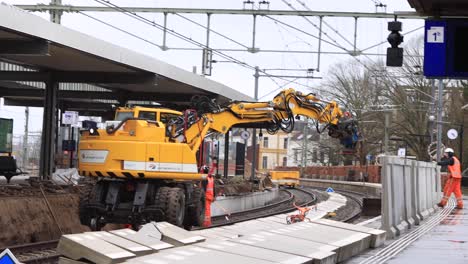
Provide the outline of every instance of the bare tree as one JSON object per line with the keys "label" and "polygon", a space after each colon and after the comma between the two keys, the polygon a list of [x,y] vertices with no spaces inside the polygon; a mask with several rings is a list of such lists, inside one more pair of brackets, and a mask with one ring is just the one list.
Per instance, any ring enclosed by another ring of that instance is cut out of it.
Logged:
{"label": "bare tree", "polygon": [[415,155],[418,160],[428,160],[427,147],[430,142],[431,127],[428,119],[434,99],[431,94],[431,80],[424,77],[422,71],[423,63],[423,42],[421,38],[417,38],[410,41],[405,48],[405,57],[403,67],[391,69],[388,69],[386,75],[382,76],[386,100],[392,104],[394,109],[391,128],[391,132],[393,136],[401,139],[407,147],[410,155]]}
{"label": "bare tree", "polygon": [[330,69],[328,77],[324,84],[329,91],[327,95],[330,99],[337,101],[341,107],[352,113],[354,117],[359,123],[359,129],[360,135],[359,148],[356,154],[360,164],[366,164],[366,154],[377,154],[380,150],[384,132],[382,119],[383,114],[378,107],[382,102],[382,84],[377,75],[381,66],[379,63],[365,63],[354,61],[350,61],[345,63],[337,64]]}

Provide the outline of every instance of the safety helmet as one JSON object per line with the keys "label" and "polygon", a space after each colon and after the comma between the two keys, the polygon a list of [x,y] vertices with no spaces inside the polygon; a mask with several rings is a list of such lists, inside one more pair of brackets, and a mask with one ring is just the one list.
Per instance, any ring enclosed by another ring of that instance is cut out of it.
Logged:
{"label": "safety helmet", "polygon": [[447,153],[454,153],[454,150],[451,148],[446,148],[444,152]]}

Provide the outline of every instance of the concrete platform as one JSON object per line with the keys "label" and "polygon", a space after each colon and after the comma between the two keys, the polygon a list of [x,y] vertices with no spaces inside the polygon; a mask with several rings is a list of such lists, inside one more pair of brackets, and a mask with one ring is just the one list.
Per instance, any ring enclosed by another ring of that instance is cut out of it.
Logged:
{"label": "concrete platform", "polygon": [[212,263],[233,264],[270,264],[274,262],[244,256],[206,248],[199,247],[192,245],[169,249],[157,253],[128,260],[124,263],[145,264],[188,264],[201,263],[208,264]]}
{"label": "concrete platform", "polygon": [[243,237],[231,240],[232,242],[239,243],[261,248],[283,252],[313,259],[315,264],[327,264],[336,263],[337,259],[337,256],[335,252],[338,248],[334,246],[308,240],[276,234],[269,232],[263,231],[256,234]]}
{"label": "concrete platform", "polygon": [[460,210],[455,209],[432,230],[413,243],[406,249],[386,263],[392,264],[415,263],[433,264],[444,263],[457,264],[468,263],[468,210],[466,207],[468,204],[468,196],[464,196],[465,209]]}
{"label": "concrete platform", "polygon": [[84,258],[95,263],[111,264],[121,262],[136,255],[110,243],[88,234],[73,234],[71,235],[63,235],[61,238],[57,247],[57,251],[68,258],[74,260],[80,260]]}
{"label": "concrete platform", "polygon": [[258,259],[269,261],[277,263],[292,264],[300,264],[313,263],[313,259],[273,250],[252,246],[246,244],[236,243],[228,241],[222,241],[213,239],[209,239],[208,241],[198,244],[196,246],[235,254]]}
{"label": "concrete platform", "polygon": [[337,261],[340,262],[348,259],[362,252],[370,247],[371,235],[353,231],[322,225],[311,223],[296,223],[280,229],[272,230],[270,232],[283,235],[321,243],[334,246],[338,249],[333,251],[337,252]]}
{"label": "concrete platform", "polygon": [[161,241],[161,234],[157,231],[152,230],[146,233],[141,232],[137,232],[133,230],[129,229],[122,229],[118,230],[110,231],[111,233],[124,238],[153,249],[157,251],[174,247],[173,245],[165,242]]}
{"label": "concrete platform", "polygon": [[330,226],[353,231],[359,232],[371,235],[371,238],[370,247],[375,248],[379,247],[383,245],[386,239],[386,233],[384,230],[380,230],[357,225],[350,224],[342,222],[325,219],[319,219],[312,222],[317,224]]}
{"label": "concrete platform", "polygon": [[228,233],[221,230],[219,230],[216,228],[212,229],[207,229],[192,231],[190,232],[207,238],[209,238],[223,240],[227,240],[240,237],[239,236],[239,235]]}

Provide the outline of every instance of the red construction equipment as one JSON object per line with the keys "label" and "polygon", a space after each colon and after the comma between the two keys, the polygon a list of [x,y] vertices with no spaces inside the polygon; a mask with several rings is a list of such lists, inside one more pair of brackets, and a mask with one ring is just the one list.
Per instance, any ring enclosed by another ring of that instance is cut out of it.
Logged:
{"label": "red construction equipment", "polygon": [[309,212],[312,209],[309,207],[298,207],[294,201],[293,206],[298,210],[298,214],[290,215],[287,216],[286,219],[287,224],[297,223],[298,222],[302,222],[307,219],[308,221],[312,221],[310,219],[306,217]]}

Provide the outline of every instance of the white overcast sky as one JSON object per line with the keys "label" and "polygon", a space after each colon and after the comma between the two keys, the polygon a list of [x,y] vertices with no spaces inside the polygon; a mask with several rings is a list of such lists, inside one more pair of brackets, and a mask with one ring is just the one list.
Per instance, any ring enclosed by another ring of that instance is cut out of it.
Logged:
{"label": "white overcast sky", "polygon": [[[77,13],[65,13],[62,18],[62,25],[159,59],[189,71],[196,65],[199,72],[201,67],[201,51],[179,51],[175,50],[163,51],[157,47],[125,34]],[[296,50],[317,50],[318,41],[312,37],[278,24],[265,17],[258,17],[256,47],[261,49]],[[258,66],[263,69],[268,68],[292,68],[296,69],[317,68],[317,54],[267,53],[223,52],[253,66]],[[211,78],[253,97],[254,91],[253,71],[232,63],[215,63]],[[213,15],[211,19],[211,28],[247,46],[252,44],[252,16],[222,15]],[[132,1],[114,0],[115,5],[124,6],[175,7],[186,8],[225,8],[240,9],[243,5],[243,0],[138,0]],[[162,31],[118,13],[91,13],[88,14],[160,45],[162,41]],[[312,11],[375,12],[374,0],[302,0]],[[388,34],[386,19],[359,19],[357,49],[364,49],[385,40]],[[202,43],[206,41],[206,30],[174,15],[168,15],[168,28],[172,29]],[[349,41],[353,42],[354,18],[328,18],[324,20]],[[8,117],[15,118],[15,135],[23,134],[24,125],[24,108],[3,106],[0,110],[0,117]],[[263,100],[272,99],[273,91],[286,84],[285,80],[271,80],[262,76],[260,80],[259,97]],[[355,60],[350,55],[322,55],[320,67],[321,71],[316,76],[326,78],[329,67],[336,63]],[[319,31],[301,17],[277,17],[277,19],[317,36]],[[387,5],[387,12],[402,11],[413,11],[406,0],[382,0],[381,2]],[[211,48],[243,48],[238,45],[211,33],[210,44]],[[283,2],[288,2],[298,9],[305,9],[295,0],[270,0],[270,9],[292,10]],[[37,131],[41,129],[42,109],[31,109],[30,130]],[[351,50],[352,46],[324,25],[324,31],[342,47]],[[404,32],[423,26],[423,20],[402,20]],[[169,35],[166,42],[169,47],[195,47],[190,44]],[[304,85],[314,87],[313,91],[320,93],[320,80],[302,79],[297,81]],[[94,0],[63,0],[63,4],[80,5],[98,5]],[[28,4],[47,3],[50,1],[30,0],[2,0],[9,4]],[[182,15],[206,26],[206,15]],[[144,14],[145,17],[162,25],[163,14]],[[388,43],[367,51],[373,53],[385,53]],[[339,51],[339,49],[323,42],[322,51]],[[384,57],[371,56],[365,57],[360,56],[360,61],[384,59]],[[305,91],[309,88],[295,84],[285,86]],[[274,74],[292,75],[301,73],[295,72],[270,72]],[[408,40],[424,32],[420,30],[405,38]],[[33,13],[48,19],[48,13]],[[312,22],[318,25],[318,18],[309,18]],[[214,60],[226,60],[215,56]]]}

